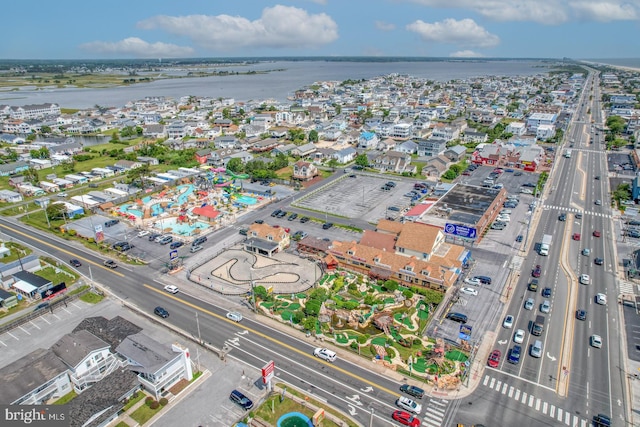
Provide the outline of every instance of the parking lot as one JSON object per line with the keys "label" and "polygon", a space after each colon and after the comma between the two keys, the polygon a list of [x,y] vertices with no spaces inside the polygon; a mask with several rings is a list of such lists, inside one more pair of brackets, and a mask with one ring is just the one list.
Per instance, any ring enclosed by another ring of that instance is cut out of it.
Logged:
{"label": "parking lot", "polygon": [[[534,184],[538,183],[539,174],[537,173],[522,171],[515,169],[503,168],[504,172],[495,179],[495,184],[502,184],[508,193],[509,194],[518,194],[523,185],[527,183]],[[482,186],[485,179],[487,179],[495,168],[487,166],[480,166],[468,176],[462,175],[458,181],[461,183],[472,185]],[[508,170],[512,170],[512,172],[505,172]]]}
{"label": "parking lot", "polygon": [[619,174],[628,175],[634,175],[636,170],[636,166],[633,160],[631,155],[628,153],[608,153],[607,158],[607,164],[609,172],[615,172]]}
{"label": "parking lot", "polygon": [[[401,178],[362,173],[350,173],[295,201],[293,206],[315,212],[314,216],[321,218],[324,213],[328,216],[332,215],[352,219],[359,219],[371,223],[375,223],[388,216],[388,207],[397,207],[401,210],[410,206],[412,197],[404,195],[414,190],[415,179],[407,180]],[[387,186],[388,190],[382,188],[390,181],[394,183],[394,187]]]}

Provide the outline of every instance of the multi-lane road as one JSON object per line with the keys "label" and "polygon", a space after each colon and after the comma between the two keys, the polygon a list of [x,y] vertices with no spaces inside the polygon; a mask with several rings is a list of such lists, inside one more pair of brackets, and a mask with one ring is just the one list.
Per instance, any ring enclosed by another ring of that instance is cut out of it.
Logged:
{"label": "multi-lane road", "polygon": [[[495,347],[502,351],[503,356],[497,368],[488,368],[475,380],[478,384],[475,393],[456,402],[426,397],[424,426],[449,425],[453,423],[526,426],[555,425],[586,426],[597,412],[610,414],[614,420],[624,420],[626,411],[624,398],[620,325],[616,306],[615,251],[607,177],[607,162],[600,135],[592,131],[592,123],[601,124],[597,75],[591,73],[567,136],[565,147],[572,143],[570,159],[558,155],[542,200],[535,209],[528,253],[522,266],[521,277],[506,311],[516,317],[513,329],[502,328],[500,319]],[[88,276],[90,264],[93,278],[109,287],[114,294],[148,312],[160,304],[172,314],[166,321],[219,348],[225,345],[232,349],[229,357],[236,357],[258,369],[270,360],[275,360],[278,377],[351,414],[363,424],[388,425],[401,378],[381,376],[366,363],[340,359],[331,365],[312,357],[313,339],[296,338],[248,318],[238,325],[223,317],[239,300],[218,307],[182,293],[173,296],[162,291],[163,284],[154,281],[155,272],[146,266],[134,267],[122,265],[116,270],[104,268],[102,258],[77,246],[43,234],[36,235],[26,227],[0,218],[0,230],[13,239],[22,241],[65,262],[71,258],[79,258],[83,264],[79,271]],[[527,331],[519,364],[509,364],[507,359],[516,329]],[[537,292],[527,290],[530,273],[537,263],[542,266],[541,284]],[[535,249],[544,234],[552,234],[553,242],[548,257],[539,256]],[[530,336],[531,323],[538,314],[545,317],[545,330],[539,338]],[[529,356],[530,346],[536,338],[543,342],[542,358]],[[238,232],[234,228],[216,232],[216,240],[223,241]],[[588,338],[594,334],[601,335],[603,344],[601,349],[590,347]],[[607,294],[609,305],[597,305],[594,300],[596,292]],[[540,313],[540,306],[546,298],[552,303],[550,313]],[[580,285],[577,279],[581,274],[590,274],[590,285]],[[586,309],[586,320],[576,320],[575,309]],[[534,310],[526,310],[523,305],[527,298],[535,299]],[[542,298],[541,289],[551,287],[551,297]],[[594,264],[595,257],[604,259],[603,265]],[[558,220],[561,213],[567,214],[566,222]],[[590,256],[581,255],[584,248],[590,249]],[[574,233],[580,233],[580,240],[571,239]]]}

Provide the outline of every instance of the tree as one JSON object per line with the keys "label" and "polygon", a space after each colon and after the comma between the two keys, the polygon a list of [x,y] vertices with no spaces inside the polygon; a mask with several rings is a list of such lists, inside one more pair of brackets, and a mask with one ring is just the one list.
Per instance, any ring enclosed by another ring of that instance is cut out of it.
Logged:
{"label": "tree", "polygon": [[44,125],[42,126],[41,127],[41,132],[44,134],[50,134],[52,132],[51,127],[47,126],[48,125]]}
{"label": "tree", "polygon": [[29,167],[28,169],[23,172],[23,177],[24,175],[25,180],[35,185],[39,184],[39,177],[38,173],[36,169],[32,167]]}
{"label": "tree", "polygon": [[625,121],[622,117],[614,115],[608,117],[606,122],[606,126],[610,129],[608,130],[615,135],[620,134],[624,131],[625,125]]}
{"label": "tree", "polygon": [[336,166],[337,168],[338,162],[335,158],[334,158],[332,157],[327,163],[327,165],[335,171]]}
{"label": "tree", "polygon": [[227,170],[228,170],[234,173],[239,173],[243,171],[243,163],[241,159],[239,158],[233,158],[231,159],[230,159],[226,166]]}
{"label": "tree", "polygon": [[355,164],[364,167],[368,167],[369,165],[368,157],[363,153],[364,154],[360,154],[355,157]]}
{"label": "tree", "polygon": [[319,138],[318,132],[314,129],[309,132],[308,138],[309,142],[318,142]]}
{"label": "tree", "polygon": [[151,172],[150,166],[145,163],[140,166],[140,167],[132,169],[127,172],[127,176],[132,182],[140,179],[141,187],[144,187],[145,183],[145,178],[149,176]]}
{"label": "tree", "polygon": [[383,285],[386,290],[390,292],[393,292],[397,290],[399,285],[398,282],[397,282],[393,280],[388,280],[384,282],[384,285]]}
{"label": "tree", "polygon": [[49,220],[55,220],[64,219],[66,212],[66,207],[64,203],[49,203],[46,208],[46,214]]}

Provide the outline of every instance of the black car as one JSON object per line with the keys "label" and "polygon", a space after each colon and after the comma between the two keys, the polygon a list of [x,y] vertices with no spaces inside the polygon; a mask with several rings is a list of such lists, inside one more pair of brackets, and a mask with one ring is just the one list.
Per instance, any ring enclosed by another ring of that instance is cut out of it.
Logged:
{"label": "black car", "polygon": [[593,421],[595,426],[598,427],[607,427],[611,426],[611,420],[609,416],[602,414],[598,414],[593,417]]}
{"label": "black car", "polygon": [[418,387],[411,385],[403,384],[400,388],[401,391],[418,399],[422,399],[424,395],[424,390]]}
{"label": "black car", "polygon": [[551,288],[547,287],[545,287],[542,291],[542,297],[548,298],[551,297],[552,293],[552,292]]}
{"label": "black car", "polygon": [[328,222],[323,224],[322,229],[326,230],[332,228],[334,224],[330,222]]}
{"label": "black car", "polygon": [[286,216],[287,214],[287,212],[282,210],[275,216],[278,218],[282,218]]}
{"label": "black car", "polygon": [[478,279],[482,284],[489,285],[492,283],[492,279],[490,277],[486,276],[474,276],[474,278]]}
{"label": "black car", "polygon": [[304,216],[300,218],[300,222],[302,223],[306,223],[307,222],[311,219],[310,218],[306,216]]}
{"label": "black car", "polygon": [[154,241],[156,238],[161,236],[161,234],[157,233],[153,233],[149,235],[148,238],[149,241]]}
{"label": "black car", "polygon": [[49,302],[45,302],[37,305],[34,310],[35,311],[43,310],[44,309],[49,308],[50,305]]}
{"label": "black car", "polygon": [[254,223],[259,224],[263,224],[264,222],[264,220],[260,219],[256,219],[254,222]]}
{"label": "black car", "polygon": [[561,221],[566,221],[566,215],[567,214],[564,213],[560,214],[558,218],[560,222]]}
{"label": "black car", "polygon": [[170,245],[170,249],[176,249],[181,247],[185,244],[184,243],[180,241],[175,241],[177,242],[172,242]]}
{"label": "black car", "polygon": [[74,267],[80,267],[82,265],[80,261],[76,259],[72,259],[68,262]]}
{"label": "black car", "polygon": [[230,400],[241,407],[245,410],[249,410],[253,408],[253,402],[238,390],[233,390],[230,395]]}
{"label": "black car", "polygon": [[154,309],[154,314],[155,314],[163,318],[165,318],[169,317],[169,312],[165,309],[162,307],[159,306]]}
{"label": "black car", "polygon": [[594,261],[595,264],[598,265],[603,265],[604,261],[604,259],[602,258],[595,258]]}
{"label": "black car", "polygon": [[271,217],[276,217],[281,213],[279,212],[283,212],[279,209],[278,209],[273,212],[272,211]]}
{"label": "black car", "polygon": [[586,310],[582,309],[578,309],[576,312],[576,318],[583,321],[586,320],[587,313]]}
{"label": "black car", "polygon": [[523,241],[523,237],[522,235],[518,235],[516,238],[516,242],[521,242]]}
{"label": "black car", "polygon": [[298,214],[296,213],[292,213],[288,218],[289,221],[291,221],[295,220],[298,216]]}

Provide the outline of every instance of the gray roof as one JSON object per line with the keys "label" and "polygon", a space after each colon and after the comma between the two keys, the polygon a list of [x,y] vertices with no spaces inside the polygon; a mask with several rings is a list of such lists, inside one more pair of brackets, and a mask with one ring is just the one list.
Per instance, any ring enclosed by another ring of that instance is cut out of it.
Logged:
{"label": "gray roof", "polygon": [[70,367],[75,368],[85,358],[93,352],[97,350],[108,348],[109,344],[84,329],[80,331],[74,332],[65,335],[52,346],[52,351]]}
{"label": "gray roof", "polygon": [[52,284],[50,280],[44,278],[36,275],[28,271],[24,271],[13,272],[13,276],[19,280],[22,280],[38,288]]}
{"label": "gray roof", "polygon": [[70,427],[77,427],[84,426],[89,427],[98,426],[112,415],[117,413],[122,409],[123,405],[122,400],[140,386],[136,374],[125,368],[116,370],[83,392],[68,403],[69,417],[69,423]]}
{"label": "gray roof", "polygon": [[68,367],[49,349],[37,349],[14,362],[0,369],[0,382],[6,386],[0,388],[0,402],[7,404],[11,403],[50,380],[67,371]]}
{"label": "gray roof", "polygon": [[127,337],[123,341],[116,349],[118,353],[130,360],[131,363],[129,367],[132,371],[154,374],[172,360],[180,355],[173,352],[168,348],[142,333],[138,333]]}
{"label": "gray roof", "polygon": [[87,330],[97,337],[108,343],[114,350],[127,336],[139,333],[142,329],[131,322],[119,316],[117,316],[109,320],[101,316],[99,317],[92,317],[83,319],[76,327],[73,331]]}

